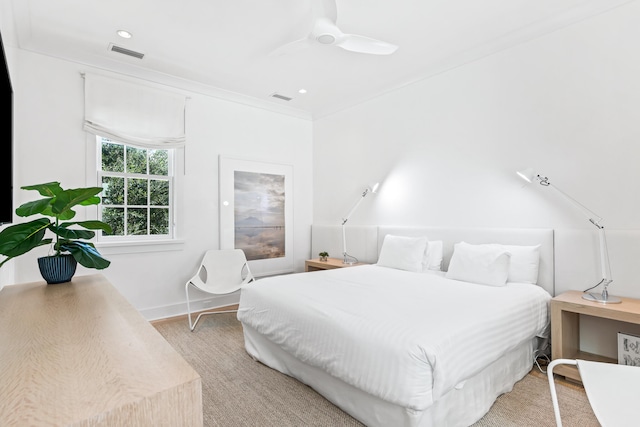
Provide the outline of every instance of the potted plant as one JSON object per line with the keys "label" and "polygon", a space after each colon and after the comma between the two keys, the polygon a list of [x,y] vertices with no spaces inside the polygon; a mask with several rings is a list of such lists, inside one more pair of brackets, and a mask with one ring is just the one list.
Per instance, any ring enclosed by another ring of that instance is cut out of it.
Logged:
{"label": "potted plant", "polygon": [[319,253],[320,261],[327,261],[329,256],[329,253],[325,251]]}
{"label": "potted plant", "polygon": [[[16,209],[16,215],[23,217],[39,214],[45,216],[29,222],[12,225],[0,232],[0,254],[6,257],[0,264],[0,268],[9,260],[26,253],[37,247],[53,243],[54,254],[37,259],[42,277],[50,284],[68,282],[74,276],[77,262],[88,268],[103,269],[109,266],[110,262],[102,257],[93,244],[87,241],[95,236],[94,230],[102,230],[108,233],[112,232],[110,225],[99,220],[71,221],[77,213],[72,209],[77,206],[98,205],[101,199],[95,195],[102,191],[102,187],[93,187],[70,189],[63,189],[57,181],[42,184],[20,187],[25,190],[36,190],[45,198],[25,203]],[[47,230],[54,234],[55,240],[45,237]],[[72,228],[74,225],[81,228]]]}

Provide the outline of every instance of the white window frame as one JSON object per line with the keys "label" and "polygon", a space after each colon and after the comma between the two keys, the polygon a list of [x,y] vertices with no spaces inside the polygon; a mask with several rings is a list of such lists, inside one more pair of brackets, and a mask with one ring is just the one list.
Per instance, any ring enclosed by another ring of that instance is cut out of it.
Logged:
{"label": "white window frame", "polygon": [[[170,152],[169,171],[169,176],[158,176],[159,179],[170,179],[170,199],[169,228],[169,235],[157,235],[103,236],[100,232],[96,232],[95,245],[103,255],[123,253],[133,253],[178,250],[183,249],[184,240],[180,239],[182,204],[182,178],[184,174],[184,148],[167,148]],[[102,186],[101,153],[102,137],[88,134],[90,141],[87,145],[87,173],[87,183],[91,186]],[[156,175],[119,173],[108,172],[107,176],[115,176],[142,177],[146,179],[153,179]],[[95,206],[95,217],[101,219],[101,205]],[[116,143],[135,147],[135,145],[111,140]]]}

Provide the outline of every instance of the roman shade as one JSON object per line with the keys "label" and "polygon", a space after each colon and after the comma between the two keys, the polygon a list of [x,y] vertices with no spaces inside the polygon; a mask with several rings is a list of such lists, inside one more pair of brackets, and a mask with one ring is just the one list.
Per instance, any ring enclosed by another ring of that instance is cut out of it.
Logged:
{"label": "roman shade", "polygon": [[85,131],[124,143],[151,148],[174,148],[184,146],[185,140],[185,112],[186,96],[179,94],[165,91],[145,85],[94,74],[84,74],[85,114],[83,127]]}

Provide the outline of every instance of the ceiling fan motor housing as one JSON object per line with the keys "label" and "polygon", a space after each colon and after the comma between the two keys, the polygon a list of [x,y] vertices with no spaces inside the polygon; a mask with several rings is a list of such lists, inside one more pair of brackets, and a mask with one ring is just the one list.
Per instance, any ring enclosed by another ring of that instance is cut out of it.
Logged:
{"label": "ceiling fan motor housing", "polygon": [[319,43],[327,45],[330,45],[334,43],[336,39],[332,34],[321,34],[316,37],[316,39]]}
{"label": "ceiling fan motor housing", "polygon": [[326,18],[322,17],[316,20],[312,32],[313,38],[318,42],[325,45],[330,45],[334,43],[342,34],[342,33],[332,21]]}

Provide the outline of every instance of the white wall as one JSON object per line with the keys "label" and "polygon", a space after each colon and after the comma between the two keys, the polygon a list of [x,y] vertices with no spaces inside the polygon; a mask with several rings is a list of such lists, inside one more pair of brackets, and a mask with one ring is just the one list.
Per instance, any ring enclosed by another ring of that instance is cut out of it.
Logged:
{"label": "white wall", "polygon": [[[310,241],[312,170],[312,126],[311,121],[196,93],[184,92],[189,98],[187,105],[187,138],[183,201],[184,227],[179,237],[185,240],[184,249],[177,251],[130,254],[109,254],[110,268],[101,271],[128,300],[148,318],[157,318],[186,312],[184,284],[194,273],[205,250],[219,247],[218,222],[218,156],[223,155],[261,161],[293,165],[294,237],[294,263],[296,271],[302,271],[309,254]],[[83,109],[83,80],[80,73],[97,71],[89,67],[20,50],[18,57],[15,111],[15,187],[57,180],[65,187],[95,185],[95,181],[86,183],[85,165],[88,136],[82,129]],[[15,283],[41,280],[35,258],[47,253],[45,247],[15,259]],[[16,206],[35,197],[30,192],[17,191]],[[79,266],[77,274],[92,274],[97,272]],[[209,305],[220,305],[215,300]],[[180,88],[166,88],[175,91]]]}
{"label": "white wall", "polygon": [[576,233],[577,239],[562,239],[556,260],[556,290],[583,289],[599,281],[595,230],[575,207],[549,189],[537,185],[524,187],[514,171],[530,166],[549,177],[554,184],[603,217],[608,233],[614,282],[609,290],[613,294],[640,298],[638,251],[640,222],[640,119],[640,59],[637,42],[640,38],[640,2],[632,3],[547,35],[408,86],[314,122],[314,224],[338,224],[365,186],[381,180],[380,194],[364,201],[349,222],[353,224],[555,228],[562,237]]}

